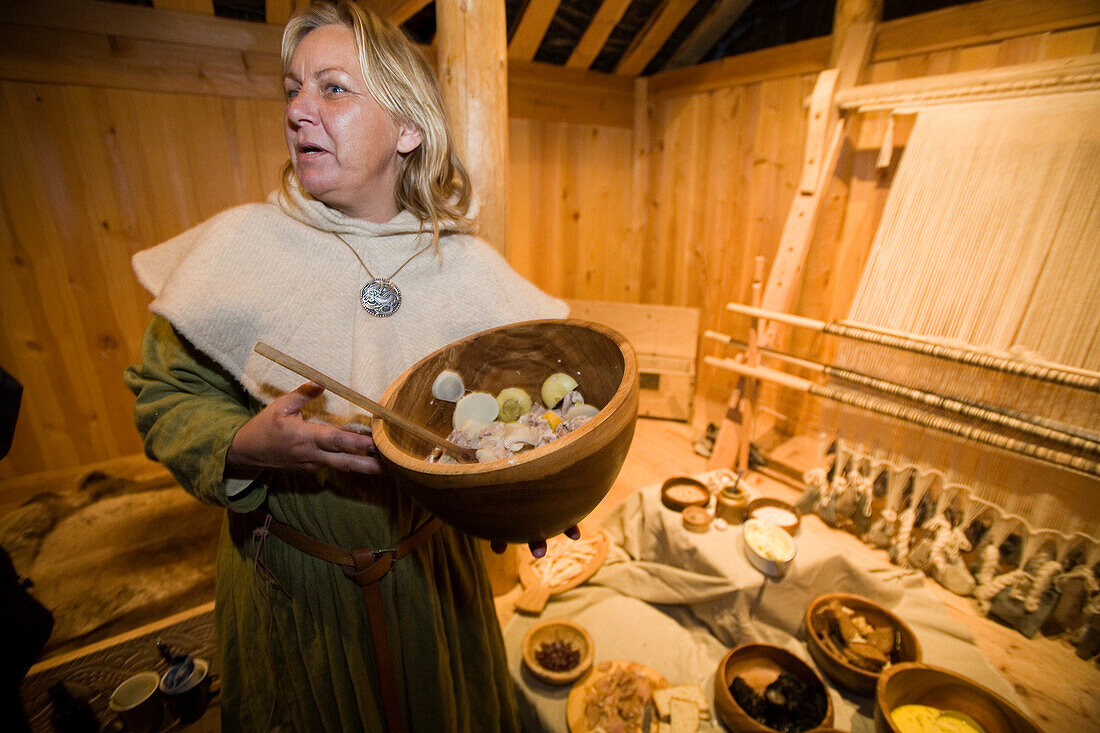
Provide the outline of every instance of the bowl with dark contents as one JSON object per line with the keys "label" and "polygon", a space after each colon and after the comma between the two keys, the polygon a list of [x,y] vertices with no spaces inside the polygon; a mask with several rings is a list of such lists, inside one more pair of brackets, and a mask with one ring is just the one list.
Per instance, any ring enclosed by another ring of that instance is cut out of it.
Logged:
{"label": "bowl with dark contents", "polygon": [[564,619],[552,619],[535,624],[525,635],[522,645],[522,659],[527,670],[537,679],[547,684],[557,686],[569,684],[583,675],[591,667],[594,657],[594,643],[588,632],[580,625]]}
{"label": "bowl with dark contents", "polygon": [[797,733],[828,730],[833,722],[833,708],[825,683],[813,668],[794,654],[780,647],[766,644],[745,644],[729,651],[719,664],[715,676],[714,700],[719,719],[730,730],[746,733],[771,733],[775,731],[792,731]]}

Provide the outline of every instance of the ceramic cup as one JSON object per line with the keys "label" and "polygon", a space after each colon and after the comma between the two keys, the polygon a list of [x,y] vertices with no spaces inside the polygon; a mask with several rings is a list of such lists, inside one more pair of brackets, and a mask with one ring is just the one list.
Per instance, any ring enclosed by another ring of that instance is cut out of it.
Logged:
{"label": "ceramic cup", "polygon": [[156,672],[144,671],[129,677],[114,690],[109,701],[109,709],[116,714],[126,730],[135,733],[154,731],[162,725],[164,714],[164,705],[162,696],[159,690],[159,678]]}
{"label": "ceramic cup", "polygon": [[208,661],[195,657],[193,670],[190,676],[171,687],[166,686],[168,675],[167,671],[160,677],[159,688],[167,700],[169,709],[181,722],[187,723],[195,721],[202,717],[208,707],[210,696],[210,678]]}

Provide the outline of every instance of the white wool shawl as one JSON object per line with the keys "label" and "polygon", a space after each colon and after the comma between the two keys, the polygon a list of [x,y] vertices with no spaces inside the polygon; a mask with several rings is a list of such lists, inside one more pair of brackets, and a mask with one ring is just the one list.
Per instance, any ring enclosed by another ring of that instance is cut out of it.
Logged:
{"label": "white wool shawl", "polygon": [[[338,233],[354,248],[376,277],[388,277],[431,239],[414,215],[405,210],[386,224],[348,217],[291,188],[287,195],[277,191],[264,203],[234,207],[158,246],[137,253],[131,261],[140,283],[155,296],[149,310],[169,320],[178,332],[237,379],[252,396],[265,403],[301,385],[305,380],[252,351],[261,340],[377,400],[398,375],[427,354],[479,330],[524,320],[566,317],[569,307],[562,301],[547,295],[516,273],[496,250],[475,236],[450,232],[441,237],[439,254],[430,249],[414,257],[393,280],[403,295],[400,309],[388,319],[371,316],[359,304],[359,291],[370,278],[359,261],[333,233]],[[346,421],[363,413],[343,400],[326,392],[313,415]]]}

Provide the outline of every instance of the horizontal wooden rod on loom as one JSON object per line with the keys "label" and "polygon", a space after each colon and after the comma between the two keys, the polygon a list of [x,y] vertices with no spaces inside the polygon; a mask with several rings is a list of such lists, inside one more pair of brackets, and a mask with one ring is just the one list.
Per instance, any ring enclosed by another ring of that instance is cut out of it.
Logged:
{"label": "horizontal wooden rod on loom", "polygon": [[862,395],[831,385],[820,385],[799,377],[765,367],[751,367],[730,359],[723,359],[708,356],[703,358],[705,363],[749,377],[760,379],[793,389],[886,416],[936,430],[1026,456],[1085,474],[1100,477],[1100,462],[1018,440],[974,426],[965,425],[950,419],[930,414],[918,409]]}
{"label": "horizontal wooden rod on loom", "polygon": [[856,86],[836,92],[834,100],[840,109],[864,112],[893,109],[909,105],[921,106],[979,100],[1015,98],[1043,94],[1089,91],[1100,88],[1100,54],[1071,57],[1048,61],[982,70],[950,73]]}
{"label": "horizontal wooden rod on loom", "polygon": [[[1023,412],[981,402],[956,398],[894,382],[840,367],[821,364],[772,349],[760,348],[760,353],[776,360],[870,388],[888,394],[905,398],[969,417],[983,420],[1076,448],[1100,454],[1100,435],[1082,429]],[[708,330],[702,335],[706,338],[744,349],[749,346],[725,334]]]}
{"label": "horizontal wooden rod on loom", "polygon": [[925,355],[1089,391],[1100,392],[1100,373],[1093,372],[1065,365],[1035,364],[986,353],[964,346],[951,346],[937,343],[919,335],[900,332],[882,328],[844,322],[827,322],[802,316],[756,308],[736,303],[727,303],[727,309],[740,314],[767,319],[836,336]]}

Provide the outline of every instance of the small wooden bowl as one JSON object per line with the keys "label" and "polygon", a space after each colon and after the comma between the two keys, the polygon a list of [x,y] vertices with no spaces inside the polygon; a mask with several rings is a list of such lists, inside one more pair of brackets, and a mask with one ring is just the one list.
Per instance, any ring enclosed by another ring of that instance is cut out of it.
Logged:
{"label": "small wooden bowl", "polygon": [[664,481],[661,488],[661,500],[666,507],[674,511],[682,511],[688,507],[706,507],[710,500],[710,492],[706,485],[700,481],[690,477],[682,476],[674,476]]}
{"label": "small wooden bowl", "polygon": [[[588,632],[578,624],[562,619],[554,619],[541,622],[533,626],[524,637],[522,644],[522,659],[529,672],[539,680],[550,685],[559,686],[571,683],[586,673],[593,663],[594,655],[594,643]],[[569,670],[559,671],[548,669],[540,664],[535,655],[541,645],[561,640],[567,643],[580,652],[580,659],[577,665]]]}
{"label": "small wooden bowl", "polygon": [[729,689],[734,679],[739,676],[759,694],[783,672],[787,672],[795,676],[808,686],[818,686],[825,696],[826,710],[824,717],[811,731],[821,732],[829,729],[833,721],[834,711],[827,687],[822,679],[812,667],[792,653],[778,646],[754,643],[737,647],[728,652],[718,665],[715,676],[714,700],[719,719],[729,730],[741,733],[771,733],[775,730],[755,720],[737,703]]}
{"label": "small wooden bowl", "polygon": [[546,320],[525,322],[487,330],[458,341],[423,358],[397,378],[380,398],[382,403],[444,437],[451,432],[454,404],[432,398],[432,383],[442,369],[458,371],[468,388],[494,393],[506,387],[521,387],[534,396],[539,396],[543,379],[558,371],[574,376],[587,403],[601,407],[599,413],[573,432],[546,445],[495,462],[451,464],[428,462],[432,448],[425,441],[376,419],[371,423],[376,444],[398,486],[425,508],[448,523],[475,536],[491,540],[518,543],[545,540],[578,523],[599,503],[613,484],[629,449],[637,417],[638,373],[635,352],[623,336],[601,324],[572,320]]}
{"label": "small wooden bowl", "polygon": [[778,499],[766,497],[762,497],[750,501],[746,506],[744,516],[745,520],[752,519],[754,512],[765,507],[771,507],[784,510],[791,513],[794,517],[794,523],[774,523],[786,530],[792,535],[797,534],[800,527],[800,522],[801,512],[793,505],[789,503]]}
{"label": "small wooden bowl", "polygon": [[987,733],[1040,733],[1038,726],[1023,712],[997,693],[963,676],[948,670],[919,663],[902,663],[889,668],[881,674],[876,686],[874,713],[876,733],[901,733],[890,717],[893,710],[905,704],[927,705],[944,711],[956,711],[968,716]]}
{"label": "small wooden bowl", "polygon": [[844,688],[869,697],[874,695],[877,682],[882,673],[874,673],[856,666],[832,651],[822,640],[829,633],[817,615],[819,610],[835,600],[866,619],[874,627],[888,625],[896,629],[900,638],[897,648],[897,663],[921,661],[922,655],[921,646],[911,627],[886,608],[860,596],[842,593],[823,594],[815,598],[807,608],[804,617],[807,648],[818,667],[833,681]]}

